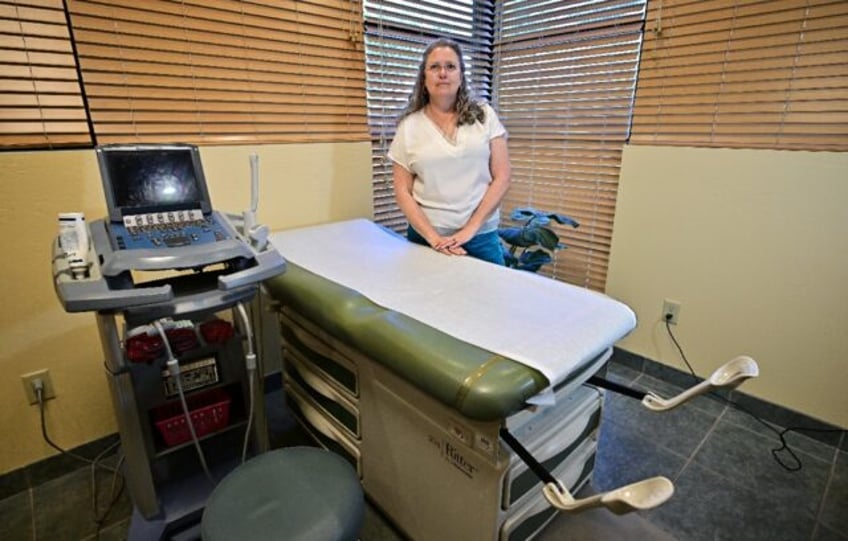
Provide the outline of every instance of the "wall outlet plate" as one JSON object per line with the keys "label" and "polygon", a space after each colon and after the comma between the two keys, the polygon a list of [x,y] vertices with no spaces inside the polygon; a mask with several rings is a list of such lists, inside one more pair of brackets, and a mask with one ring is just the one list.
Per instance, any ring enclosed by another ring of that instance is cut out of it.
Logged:
{"label": "wall outlet plate", "polygon": [[[672,325],[676,325],[678,322],[681,303],[677,301],[669,299],[665,299],[663,303],[662,313],[661,315],[662,321],[668,321]],[[669,318],[666,316],[672,316]]]}
{"label": "wall outlet plate", "polygon": [[38,399],[33,384],[34,380],[41,379],[43,386],[42,399],[45,401],[56,397],[55,390],[52,383],[48,369],[42,369],[21,376],[22,381],[27,399],[31,405],[38,404]]}

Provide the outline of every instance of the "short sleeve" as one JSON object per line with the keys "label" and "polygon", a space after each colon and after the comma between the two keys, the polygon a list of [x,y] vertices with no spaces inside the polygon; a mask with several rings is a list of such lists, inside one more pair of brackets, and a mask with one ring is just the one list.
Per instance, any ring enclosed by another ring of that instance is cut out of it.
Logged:
{"label": "short sleeve", "polygon": [[488,103],[483,103],[483,107],[485,111],[485,127],[489,140],[499,137],[507,137],[507,131],[499,119],[494,109]]}
{"label": "short sleeve", "polygon": [[397,163],[409,171],[410,170],[410,166],[408,162],[408,157],[404,133],[405,119],[398,124],[395,136],[388,150],[387,157],[392,161]]}

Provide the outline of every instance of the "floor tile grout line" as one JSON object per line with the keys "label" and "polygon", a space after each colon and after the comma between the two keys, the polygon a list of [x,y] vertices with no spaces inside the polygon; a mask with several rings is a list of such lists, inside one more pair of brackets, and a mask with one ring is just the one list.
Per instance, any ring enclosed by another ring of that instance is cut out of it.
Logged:
{"label": "floor tile grout line", "polygon": [[695,447],[678,473],[674,477],[673,481],[677,481],[692,462],[697,454],[704,445],[709,437],[713,434],[718,424],[727,410],[728,405],[725,405],[723,410],[718,414],[712,424],[696,447]]}
{"label": "floor tile grout line", "polygon": [[822,495],[817,511],[816,518],[812,534],[811,535],[811,541],[815,539],[821,524],[827,498],[831,486],[834,479],[842,441],[845,435],[843,434],[834,450],[833,457],[831,462],[829,474]]}
{"label": "floor tile grout line", "polygon": [[[725,403],[722,410],[716,417],[712,424],[679,471],[672,481],[676,483],[682,474],[686,471],[708,439],[716,430],[728,410],[733,405]],[[814,541],[817,532],[822,524],[820,519],[822,515],[827,494],[827,490],[835,474],[836,462],[841,445],[836,446],[831,464],[831,469],[826,486],[818,506],[818,513],[813,519],[813,526],[810,536],[810,541]],[[754,435],[760,435],[760,434],[743,426],[732,423],[737,427]],[[713,472],[722,477],[721,472]]]}
{"label": "floor tile grout line", "polygon": [[[639,433],[633,433],[632,436],[644,442],[652,443],[665,452],[680,458],[686,460],[686,455],[682,454],[677,450],[666,446],[655,441],[646,435]],[[628,425],[617,422],[615,418],[604,418],[602,423],[615,425],[621,429],[627,430]]]}
{"label": "floor tile grout line", "polygon": [[[810,541],[814,541],[820,526],[825,503],[830,485],[834,476],[841,442],[833,449],[833,456],[831,460],[828,477],[819,502],[817,508],[817,512],[814,518],[813,528],[810,535]],[[733,402],[727,402],[721,414],[717,417],[716,422],[710,432],[712,431],[723,416],[727,409],[733,406]],[[754,435],[759,435],[761,434],[744,426],[728,421],[738,428]],[[681,473],[686,469],[700,447],[694,451],[690,460],[682,468]],[[816,457],[811,455],[799,449],[797,451],[809,456],[809,458],[820,460]],[[706,441],[706,436],[702,443]],[[774,425],[779,427],[781,425]]]}
{"label": "floor tile grout line", "polygon": [[[735,422],[728,417],[727,422],[736,428],[750,434],[770,441],[776,438],[778,443],[783,443],[778,434],[784,427],[780,425],[764,420],[749,412],[743,409],[738,408],[736,404],[729,400],[724,400],[724,408],[716,421],[723,417],[730,407],[739,412],[756,421],[767,423],[775,430],[772,431],[759,432],[748,426],[740,423]],[[827,460],[803,449],[796,447],[792,447],[787,440],[786,445],[787,449],[797,456],[798,463],[803,467],[802,457],[796,455],[799,453],[806,459],[810,459],[827,464]],[[841,442],[837,442],[836,446],[832,448],[834,453],[831,463],[839,456],[839,451]],[[825,447],[831,448],[829,444],[809,438]],[[786,469],[782,462],[775,459],[778,465]],[[776,449],[772,448],[772,455]],[[800,436],[806,437],[805,435],[799,433]]]}
{"label": "floor tile grout line", "polygon": [[[781,438],[780,434],[786,427],[758,417],[754,414],[740,408],[733,402],[728,401],[724,406],[734,408],[735,410],[760,423],[767,423],[772,429],[764,432],[761,425],[755,425],[761,428],[760,432],[746,425],[735,422],[728,418],[727,422],[733,425],[734,427],[767,440],[777,439],[775,443],[785,447],[787,451],[794,455],[800,467],[804,467],[801,458],[810,459],[821,462],[827,463],[827,460],[818,456],[812,452],[798,447],[796,444],[791,444],[785,435],[791,432],[784,434],[785,443]],[[804,437],[818,445],[828,448],[832,447],[838,453],[841,443],[840,441],[834,446],[822,441],[811,438],[800,432],[796,432],[797,436]],[[786,468],[782,461],[775,458],[774,459],[781,467]],[[772,448],[771,451],[773,455],[783,448]]]}
{"label": "floor tile grout line", "polygon": [[[686,460],[684,464],[674,477],[673,481],[677,481],[693,460],[698,451],[702,448],[708,438],[715,430],[715,429],[727,410],[731,406],[725,401],[721,411],[717,414],[710,427],[705,433],[703,437],[693,450],[690,455]],[[646,375],[644,372],[640,372],[638,376],[630,384],[634,385]],[[709,415],[709,413],[699,410],[699,412]]]}
{"label": "floor tile grout line", "polygon": [[37,540],[36,531],[36,523],[35,500],[35,490],[32,486],[28,490],[29,502],[30,516],[32,535],[32,540],[35,541]]}

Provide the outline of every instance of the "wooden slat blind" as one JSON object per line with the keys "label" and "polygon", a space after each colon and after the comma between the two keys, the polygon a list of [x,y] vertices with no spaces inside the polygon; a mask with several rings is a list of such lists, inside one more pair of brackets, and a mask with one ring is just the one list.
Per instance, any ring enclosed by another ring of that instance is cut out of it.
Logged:
{"label": "wooden slat blind", "polygon": [[10,2],[0,2],[0,147],[21,149],[70,147],[91,144],[91,140],[69,33],[61,0],[17,0]]}
{"label": "wooden slat blind", "polygon": [[472,90],[479,97],[489,100],[491,95],[492,54],[491,49],[494,23],[494,9],[492,0],[468,0],[450,3],[437,0],[364,0],[366,34],[368,110],[372,144],[374,209],[375,221],[398,231],[406,229],[406,219],[395,203],[392,187],[392,167],[385,155],[394,136],[396,122],[399,114],[406,104],[416,76],[421,53],[429,42],[440,37],[450,37],[461,44]]}
{"label": "wooden slat blind", "polygon": [[638,144],[660,144],[716,147],[824,150],[848,150],[848,3],[843,0],[732,1],[726,0],[652,0],[649,5],[639,82],[636,97],[631,142]]}
{"label": "wooden slat blind", "polygon": [[554,262],[539,271],[557,279],[601,291],[605,288],[622,150],[628,136],[645,9],[645,0],[593,0],[579,3],[563,2],[553,4],[530,0],[504,0],[499,14],[500,28],[495,47],[496,61],[494,90],[497,106],[509,134],[509,146],[513,172],[511,188],[502,205],[507,214],[513,207],[526,206],[569,215],[581,224],[579,228],[553,226],[569,248],[555,252]]}
{"label": "wooden slat blind", "polygon": [[210,144],[271,143],[367,140],[364,59],[361,31],[361,3],[356,0],[287,1],[191,0],[67,0],[97,143],[179,141]]}

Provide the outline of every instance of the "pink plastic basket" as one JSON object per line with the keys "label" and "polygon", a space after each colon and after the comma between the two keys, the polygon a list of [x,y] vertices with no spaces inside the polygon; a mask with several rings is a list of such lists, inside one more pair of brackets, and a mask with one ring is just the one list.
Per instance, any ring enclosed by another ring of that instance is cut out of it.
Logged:
{"label": "pink plastic basket", "polygon": [[[187,402],[195,432],[198,438],[225,428],[229,423],[229,419],[231,399],[222,389],[214,389],[204,393],[188,397]],[[153,414],[154,423],[168,447],[175,446],[191,440],[191,434],[180,403],[174,402],[157,408]]]}

